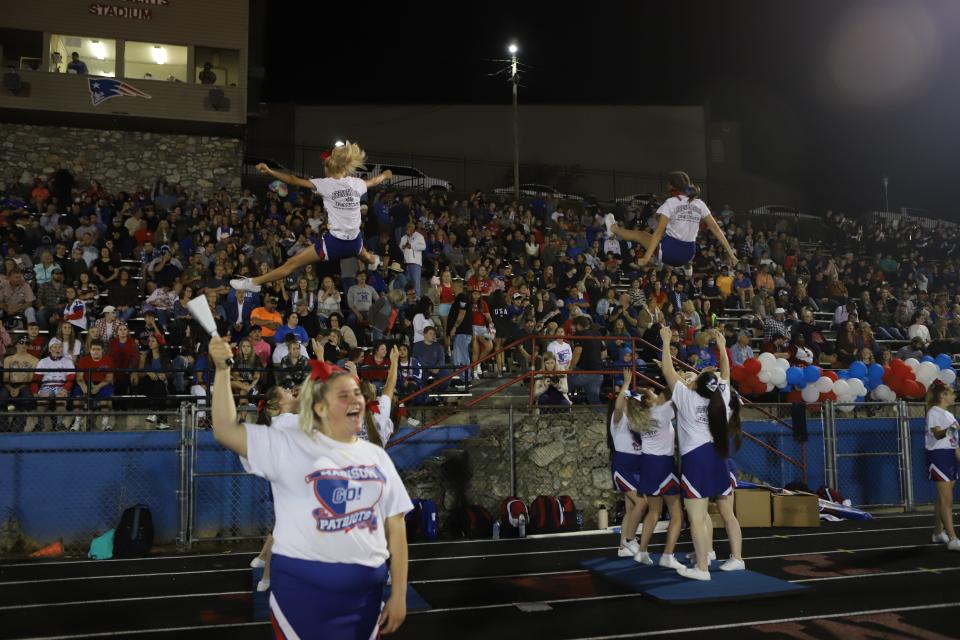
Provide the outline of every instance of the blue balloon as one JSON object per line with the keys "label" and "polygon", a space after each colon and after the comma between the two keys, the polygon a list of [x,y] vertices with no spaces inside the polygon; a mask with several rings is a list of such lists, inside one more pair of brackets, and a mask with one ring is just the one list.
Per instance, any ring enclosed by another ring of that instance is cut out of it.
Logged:
{"label": "blue balloon", "polygon": [[849,373],[850,377],[861,379],[867,376],[868,373],[866,365],[861,361],[854,361],[849,368]]}
{"label": "blue balloon", "polygon": [[877,363],[873,363],[869,367],[868,375],[871,380],[882,380],[884,374],[884,370],[883,366]]}
{"label": "blue balloon", "polygon": [[807,383],[813,383],[817,381],[821,376],[821,371],[819,367],[815,366],[808,366],[803,369],[804,378]]}
{"label": "blue balloon", "polygon": [[920,360],[921,363],[928,362],[935,363],[935,359],[931,356],[927,355],[924,355]]}
{"label": "blue balloon", "polygon": [[789,385],[795,385],[803,381],[804,378],[802,369],[795,366],[790,366],[786,371],[786,380]]}
{"label": "blue balloon", "polygon": [[861,404],[865,402],[865,396],[857,396],[855,400],[856,404]]}
{"label": "blue balloon", "polygon": [[837,373],[838,379],[846,380],[852,377],[855,378],[859,376],[852,375],[851,371],[845,370],[838,370]]}
{"label": "blue balloon", "polygon": [[938,354],[935,359],[935,363],[941,370],[948,369],[952,368],[952,360],[949,354]]}
{"label": "blue balloon", "polygon": [[804,390],[807,385],[806,381],[803,381],[796,383],[795,387],[797,391],[798,390]]}
{"label": "blue balloon", "polygon": [[876,380],[871,377],[865,383],[866,388],[871,391],[873,390],[882,384],[882,380]]}

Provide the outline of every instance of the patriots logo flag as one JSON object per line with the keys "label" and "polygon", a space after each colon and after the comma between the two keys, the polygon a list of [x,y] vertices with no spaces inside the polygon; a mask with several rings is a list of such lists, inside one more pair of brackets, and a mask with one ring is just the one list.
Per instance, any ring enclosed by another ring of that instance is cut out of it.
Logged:
{"label": "patriots logo flag", "polygon": [[313,484],[314,494],[320,506],[311,512],[317,523],[317,530],[324,533],[347,532],[355,528],[376,531],[379,525],[376,513],[376,508],[383,494],[386,477],[376,465],[365,465],[342,468],[330,468],[317,470],[305,477],[306,482]]}
{"label": "patriots logo flag", "polygon": [[104,102],[113,98],[125,96],[151,99],[150,95],[123,81],[109,78],[89,78],[88,81],[89,90],[93,106],[97,106]]}

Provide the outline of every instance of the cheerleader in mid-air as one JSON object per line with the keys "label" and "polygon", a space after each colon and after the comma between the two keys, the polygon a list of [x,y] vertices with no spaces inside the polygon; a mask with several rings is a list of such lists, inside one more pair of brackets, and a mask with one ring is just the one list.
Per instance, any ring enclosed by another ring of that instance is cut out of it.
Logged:
{"label": "cheerleader in mid-air", "polygon": [[328,217],[327,230],[320,239],[313,239],[313,244],[275,269],[257,277],[233,279],[229,282],[234,289],[258,292],[263,284],[281,279],[311,263],[358,257],[375,271],[379,265],[379,257],[364,248],[361,230],[361,198],[369,188],[378,185],[393,176],[390,169],[373,178],[365,180],[351,175],[365,162],[366,155],[357,144],[348,142],[335,148],[323,157],[326,177],[309,180],[271,169],[264,162],[257,165],[258,170],[291,185],[312,190],[321,196]]}
{"label": "cheerleader in mid-air", "polygon": [[670,196],[657,211],[660,216],[657,228],[652,235],[645,231],[625,229],[618,225],[612,213],[606,214],[605,221],[607,232],[625,240],[639,243],[645,250],[645,255],[636,262],[642,266],[648,264],[658,250],[661,263],[673,267],[682,267],[692,261],[696,253],[697,239],[701,222],[705,223],[724,249],[732,266],[737,263],[736,255],[707,206],[699,197],[701,192],[685,172],[675,171],[670,174],[668,181]]}
{"label": "cheerleader in mid-air", "polygon": [[670,328],[661,328],[662,349],[661,370],[672,393],[671,398],[677,413],[677,427],[681,458],[681,485],[695,550],[695,564],[691,567],[680,566],[677,570],[684,577],[700,580],[710,580],[709,563],[712,550],[712,524],[708,511],[709,498],[714,498],[723,517],[731,549],[731,557],[719,567],[726,572],[746,568],[742,558],[742,534],[733,509],[734,482],[727,466],[731,438],[735,439],[738,448],[740,436],[740,397],[733,393],[730,384],[730,366],[722,331],[710,330],[719,355],[719,371],[705,369],[697,376],[690,389],[675,370],[669,350],[672,334]]}

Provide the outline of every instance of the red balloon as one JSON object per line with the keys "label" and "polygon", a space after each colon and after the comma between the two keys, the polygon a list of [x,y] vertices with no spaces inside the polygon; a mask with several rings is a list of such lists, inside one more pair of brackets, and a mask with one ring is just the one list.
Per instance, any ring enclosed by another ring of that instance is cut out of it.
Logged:
{"label": "red balloon", "polygon": [[836,382],[838,379],[838,375],[833,371],[825,371],[821,374],[831,380],[831,381]]}
{"label": "red balloon", "polygon": [[834,392],[831,391],[826,393],[821,393],[819,399],[821,403],[827,400],[836,401],[837,397]]}
{"label": "red balloon", "polygon": [[890,366],[891,371],[902,377],[906,377],[908,373],[913,373],[909,366],[903,361],[899,359],[892,359]]}
{"label": "red balloon", "polygon": [[762,364],[758,359],[754,358],[750,358],[745,361],[743,367],[750,375],[755,375],[759,373],[762,369]]}
{"label": "red balloon", "polygon": [[734,382],[743,382],[747,378],[748,374],[747,370],[742,366],[734,366],[731,371],[731,376]]}

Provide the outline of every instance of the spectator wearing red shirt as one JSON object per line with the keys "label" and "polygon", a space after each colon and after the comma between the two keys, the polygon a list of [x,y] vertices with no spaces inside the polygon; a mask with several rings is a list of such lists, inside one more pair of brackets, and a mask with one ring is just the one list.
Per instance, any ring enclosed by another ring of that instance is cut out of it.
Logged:
{"label": "spectator wearing red shirt", "polygon": [[[86,396],[88,400],[87,410],[105,409],[110,411],[113,392],[114,374],[112,370],[114,366],[112,358],[104,353],[104,344],[98,340],[93,340],[89,346],[90,353],[79,358],[74,389],[74,396]],[[108,416],[104,415],[100,421],[100,431],[112,431],[112,426],[109,422]],[[75,420],[76,430],[80,430],[86,421],[78,416]]]}
{"label": "spectator wearing red shirt", "polygon": [[139,343],[130,333],[127,323],[118,323],[115,336],[110,342],[107,349],[107,354],[116,370],[113,383],[114,395],[126,395],[130,393],[130,370],[139,367]]}
{"label": "spectator wearing red shirt", "polygon": [[482,264],[478,266],[476,274],[470,277],[467,283],[469,291],[479,290],[483,296],[488,296],[493,289],[494,285],[493,280],[488,277],[487,267]]}
{"label": "spectator wearing red shirt", "polygon": [[362,379],[373,383],[379,395],[386,381],[390,364],[386,342],[378,342],[374,347],[373,352],[367,355],[362,361],[360,374]]}
{"label": "spectator wearing red shirt", "polygon": [[46,346],[47,341],[44,337],[39,335],[39,326],[35,321],[27,325],[27,337],[29,341],[27,345],[27,352],[39,360],[41,357]]}
{"label": "spectator wearing red shirt", "polygon": [[[493,349],[493,321],[488,304],[482,297],[482,289],[474,288],[471,292],[470,316],[471,320],[473,337],[472,350],[472,357],[474,362],[488,355]],[[474,368],[474,375],[478,377],[483,373],[479,364]]]}

